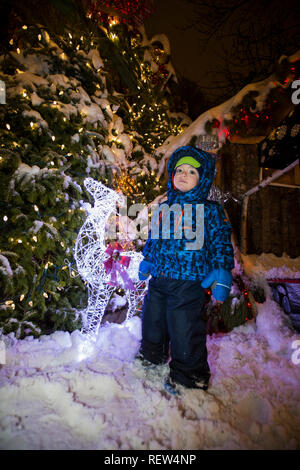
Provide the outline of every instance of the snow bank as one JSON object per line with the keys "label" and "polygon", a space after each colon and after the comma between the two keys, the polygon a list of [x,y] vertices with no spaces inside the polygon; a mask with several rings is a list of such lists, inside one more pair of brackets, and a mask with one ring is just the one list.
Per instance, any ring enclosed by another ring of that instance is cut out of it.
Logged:
{"label": "snow bank", "polygon": [[279,306],[268,297],[265,303],[258,306],[257,324],[251,321],[227,334],[219,334],[208,337],[208,349],[212,375],[209,391],[185,390],[181,397],[174,397],[167,394],[162,387],[163,379],[168,372],[168,366],[159,366],[147,371],[133,359],[139,347],[141,332],[141,321],[137,316],[122,324],[106,324],[102,326],[94,343],[88,343],[80,332],[58,332],[36,339],[17,340],[11,335],[4,338],[6,346],[6,364],[0,368],[0,449],[100,449],[111,450],[124,449],[296,449],[300,447],[299,426],[299,406],[300,392],[299,365],[292,362],[292,343],[300,338],[291,328]]}

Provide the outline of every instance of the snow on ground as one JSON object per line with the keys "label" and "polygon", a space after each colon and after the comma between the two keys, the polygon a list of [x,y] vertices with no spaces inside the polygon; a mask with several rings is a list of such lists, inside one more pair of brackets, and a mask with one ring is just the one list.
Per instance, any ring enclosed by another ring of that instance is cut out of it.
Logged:
{"label": "snow on ground", "polygon": [[[37,339],[16,340],[13,336],[5,337],[6,351],[6,363],[0,367],[0,449],[103,449],[108,450],[151,449],[189,450],[204,449],[300,449],[300,362],[300,335],[295,333],[287,317],[269,294],[264,304],[257,304],[258,314],[256,324],[253,320],[227,334],[218,334],[208,337],[208,351],[212,375],[209,391],[186,390],[180,398],[169,395],[162,388],[163,378],[168,372],[167,365],[146,370],[134,360],[140,341],[140,320],[137,316],[123,324],[106,324],[101,327],[95,345],[87,344],[80,332],[58,332]],[[263,263],[261,257],[248,257],[248,268],[261,273]],[[278,266],[276,275],[294,273],[288,265]],[[269,272],[265,270],[265,276],[270,278]]]}

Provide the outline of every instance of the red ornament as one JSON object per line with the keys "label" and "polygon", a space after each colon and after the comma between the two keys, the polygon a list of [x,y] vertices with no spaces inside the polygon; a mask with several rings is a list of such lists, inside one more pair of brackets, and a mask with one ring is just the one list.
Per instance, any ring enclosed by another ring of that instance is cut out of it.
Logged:
{"label": "red ornament", "polygon": [[218,119],[214,119],[212,122],[212,128],[220,128],[220,121]]}
{"label": "red ornament", "polygon": [[152,82],[156,85],[162,84],[167,78],[168,78],[169,74],[168,70],[163,66],[165,65],[161,65],[160,67],[159,65],[159,70],[156,72],[152,74]]}

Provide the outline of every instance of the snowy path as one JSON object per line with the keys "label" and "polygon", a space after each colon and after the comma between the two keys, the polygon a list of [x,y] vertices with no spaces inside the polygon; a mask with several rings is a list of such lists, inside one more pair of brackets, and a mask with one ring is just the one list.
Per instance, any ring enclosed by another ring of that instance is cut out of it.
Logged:
{"label": "snowy path", "polygon": [[209,360],[212,372],[211,386],[208,392],[187,390],[181,398],[170,396],[163,391],[161,385],[168,368],[164,365],[153,371],[146,371],[132,359],[138,348],[140,333],[140,319],[134,318],[126,325],[108,324],[101,328],[94,354],[83,360],[83,342],[79,332],[68,333],[58,332],[40,339],[18,341],[11,337],[6,349],[6,365],[0,367],[0,449],[104,449],[108,450],[125,449],[295,449],[300,448],[300,377],[300,364],[294,364],[291,359],[293,352],[292,343],[300,337],[291,330],[285,316],[276,303],[269,299],[264,304],[258,305],[259,311],[256,324],[250,322],[226,335],[220,334],[208,338]]}

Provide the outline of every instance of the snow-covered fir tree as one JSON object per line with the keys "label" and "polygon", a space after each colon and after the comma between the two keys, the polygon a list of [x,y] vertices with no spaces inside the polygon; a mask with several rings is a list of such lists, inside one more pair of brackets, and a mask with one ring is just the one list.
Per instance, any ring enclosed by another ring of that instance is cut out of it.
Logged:
{"label": "snow-covered fir tree", "polygon": [[75,37],[74,33],[66,32],[60,36],[48,32],[44,27],[24,25],[12,38],[0,60],[0,78],[6,83],[7,95],[6,104],[0,107],[1,144],[0,181],[3,198],[0,211],[3,228],[0,237],[1,326],[6,334],[12,330],[20,337],[59,328],[71,330],[80,326],[80,319],[76,313],[86,302],[85,286],[75,273],[73,247],[79,229],[85,217],[81,202],[89,199],[83,188],[83,178],[90,176],[120,190],[133,202],[151,202],[163,189],[157,178],[158,160],[151,153],[172,134],[177,135],[190,121],[188,117],[171,114],[166,83],[173,73],[172,65],[168,63],[162,72],[157,65],[153,47],[146,37],[143,28],[137,31],[113,18],[106,27],[99,28],[97,35]]}

